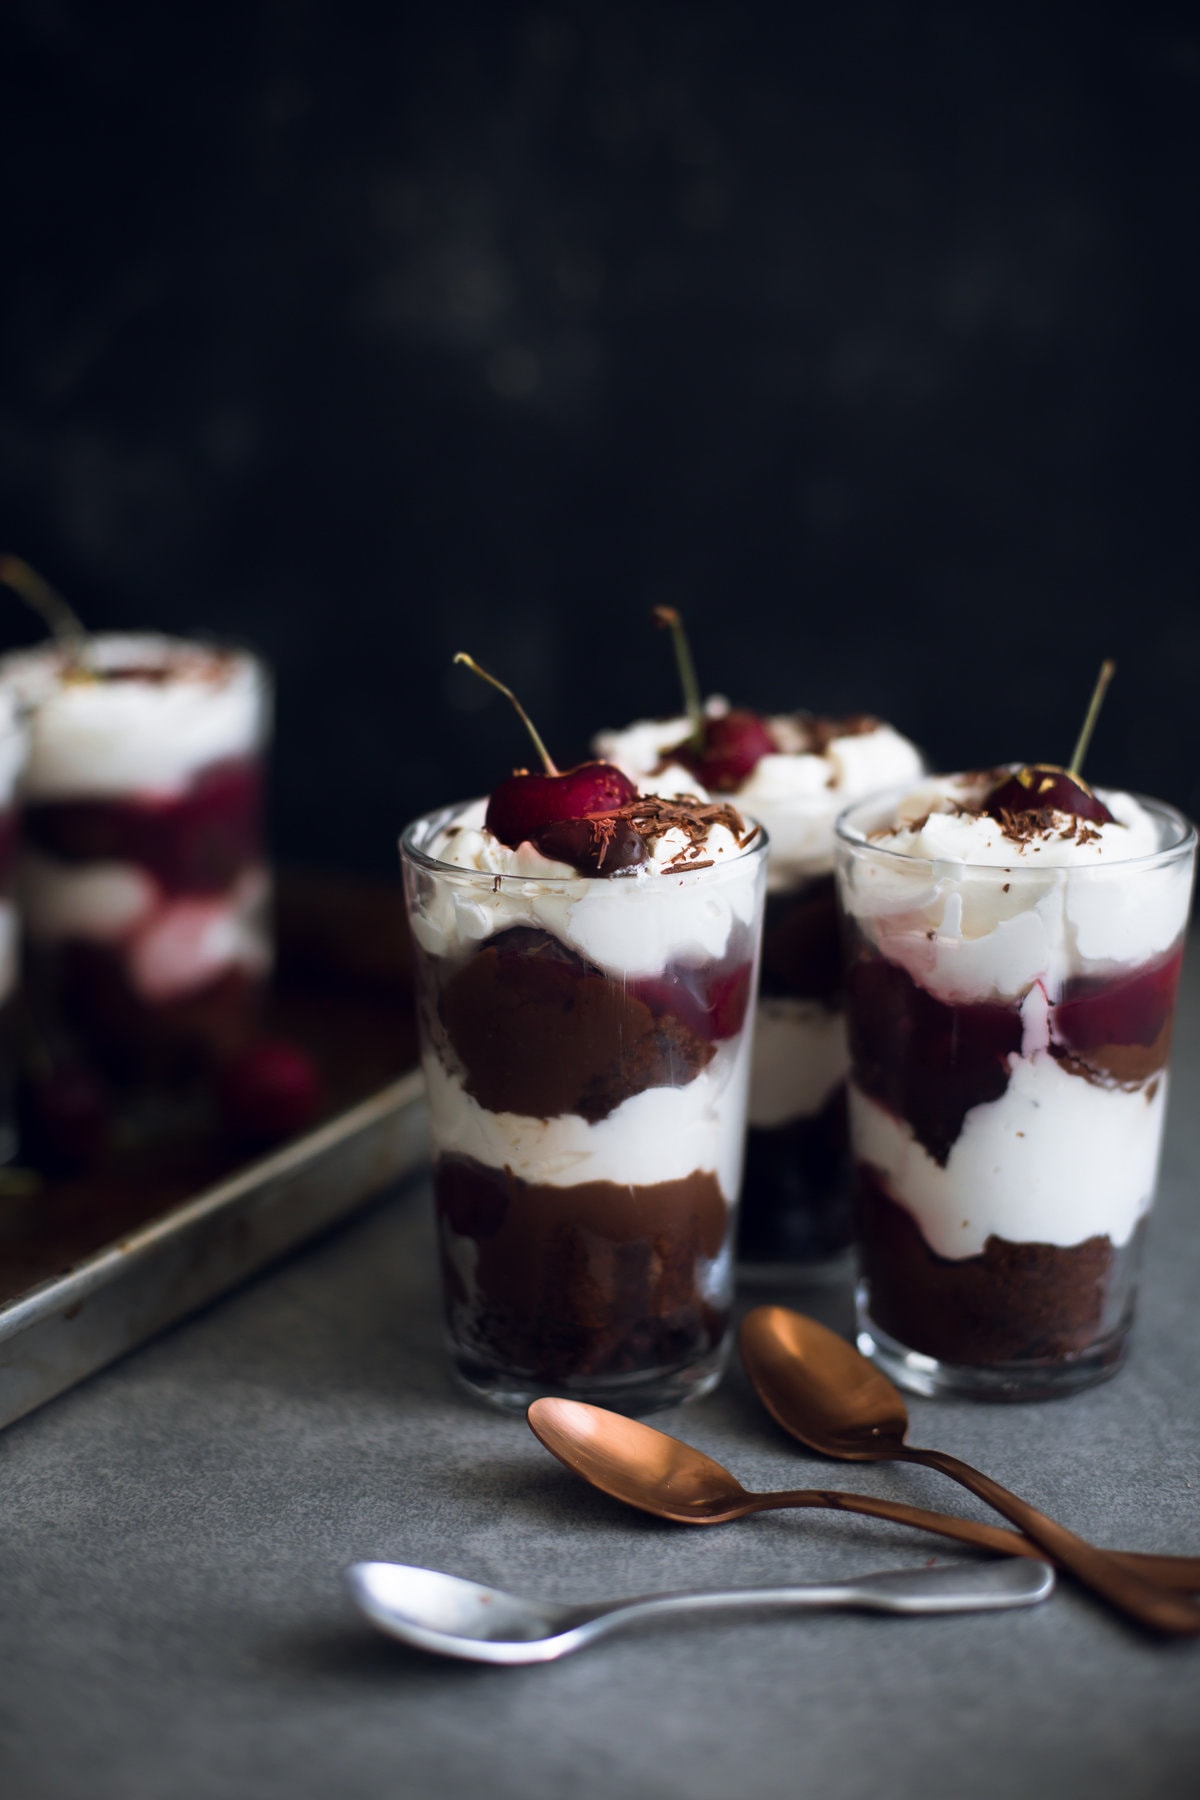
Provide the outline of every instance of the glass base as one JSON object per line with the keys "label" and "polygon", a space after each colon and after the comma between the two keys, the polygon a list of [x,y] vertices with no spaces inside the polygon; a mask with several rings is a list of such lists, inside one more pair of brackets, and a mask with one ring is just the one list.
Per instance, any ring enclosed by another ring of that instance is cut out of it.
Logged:
{"label": "glass base", "polygon": [[1129,1335],[1128,1318],[1117,1331],[1079,1355],[1066,1360],[1008,1363],[985,1366],[954,1365],[906,1347],[885,1333],[869,1318],[866,1287],[860,1283],[856,1297],[857,1347],[902,1389],[926,1397],[952,1397],[1001,1402],[1047,1400],[1071,1395],[1108,1380],[1118,1372],[1127,1354]]}
{"label": "glass base", "polygon": [[717,1350],[702,1360],[677,1369],[639,1373],[594,1380],[583,1379],[564,1383],[541,1382],[528,1375],[499,1368],[451,1344],[450,1351],[453,1371],[459,1385],[475,1397],[508,1414],[523,1414],[534,1399],[545,1397],[567,1398],[599,1406],[636,1418],[701,1398],[717,1387],[726,1366],[732,1341],[728,1335]]}

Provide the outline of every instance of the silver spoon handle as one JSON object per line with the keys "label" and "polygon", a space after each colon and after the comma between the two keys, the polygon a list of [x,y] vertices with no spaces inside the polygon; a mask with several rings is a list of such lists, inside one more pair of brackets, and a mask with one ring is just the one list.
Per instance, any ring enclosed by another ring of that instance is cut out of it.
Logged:
{"label": "silver spoon handle", "polygon": [[893,1457],[939,1470],[986,1502],[1077,1578],[1129,1616],[1157,1630],[1181,1636],[1200,1636],[1200,1604],[1181,1594],[1169,1592],[1148,1581],[977,1470],[947,1453],[905,1446],[889,1452]]}
{"label": "silver spoon handle", "polygon": [[631,1598],[589,1611],[590,1635],[661,1616],[702,1612],[856,1609],[882,1613],[927,1614],[993,1610],[1033,1604],[1049,1595],[1055,1582],[1049,1565],[1019,1557],[984,1565],[966,1564],[888,1572],[832,1583],[808,1583],[783,1587],[722,1590],[691,1590]]}
{"label": "silver spoon handle", "polygon": [[[1042,1559],[1047,1553],[1027,1537],[1009,1529],[888,1500],[837,1490],[801,1490],[749,1495],[754,1511],[817,1508],[848,1512],[882,1519],[1004,1554]],[[1191,1594],[1200,1593],[1200,1557],[1108,1550],[1104,1553],[1133,1573],[1164,1587]]]}

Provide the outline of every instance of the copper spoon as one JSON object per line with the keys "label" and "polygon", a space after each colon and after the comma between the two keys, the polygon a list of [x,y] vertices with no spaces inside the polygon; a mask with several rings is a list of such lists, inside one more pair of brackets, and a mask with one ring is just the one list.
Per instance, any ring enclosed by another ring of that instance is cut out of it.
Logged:
{"label": "copper spoon", "polygon": [[743,1362],[764,1405],[782,1427],[810,1447],[832,1457],[855,1461],[899,1460],[938,1469],[992,1506],[1061,1566],[1119,1610],[1154,1629],[1179,1635],[1200,1635],[1200,1604],[1160,1586],[1138,1560],[1093,1546],[969,1465],[943,1452],[914,1448],[905,1442],[909,1422],[903,1398],[886,1376],[840,1336],[814,1321],[781,1306],[754,1308],[742,1322],[739,1341]]}
{"label": "copper spoon", "polygon": [[[1012,1531],[892,1501],[833,1490],[808,1489],[760,1494],[746,1490],[727,1469],[700,1451],[650,1426],[595,1406],[562,1398],[539,1398],[528,1407],[527,1420],[538,1439],[560,1462],[604,1493],[651,1515],[686,1524],[708,1525],[724,1523],[759,1512],[795,1508],[839,1510],[884,1519],[1009,1555],[1016,1554],[1041,1560],[1044,1554],[1029,1540]],[[1162,1578],[1183,1586],[1200,1585],[1200,1560],[1132,1556],[1133,1565],[1169,1565]]]}

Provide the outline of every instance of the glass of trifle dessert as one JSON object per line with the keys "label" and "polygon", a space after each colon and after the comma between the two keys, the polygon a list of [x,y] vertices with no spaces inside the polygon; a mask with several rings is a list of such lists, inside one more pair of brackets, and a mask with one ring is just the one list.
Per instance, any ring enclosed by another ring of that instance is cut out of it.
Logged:
{"label": "glass of trifle dessert", "polygon": [[733,1283],[732,1239],[740,1181],[766,854],[765,834],[729,803],[646,794],[612,765],[595,761],[559,775],[534,733],[545,773],[516,772],[485,800],[444,809],[413,822],[401,838],[406,895],[416,952],[418,1014],[430,1111],[436,1212],[448,1335],[455,1372],[469,1389],[508,1409],[554,1391],[640,1413],[705,1393],[717,1383],[727,1354]]}
{"label": "glass of trifle dessert", "polygon": [[1091,790],[1078,773],[1108,664],[1070,767],[1035,765],[948,776],[853,807],[838,822],[838,875],[847,944],[851,1135],[859,1188],[859,1344],[899,1381],[917,1392],[1028,1399],[1070,1392],[1114,1374],[1127,1349],[1143,1233],[1154,1195],[1167,1092],[1167,1062],[1197,843],[1192,825],[1169,806],[1120,792]]}
{"label": "glass of trifle dessert", "polygon": [[924,765],[917,749],[891,726],[865,713],[836,718],[802,712],[761,716],[714,698],[703,703],[679,617],[673,608],[657,608],[656,617],[673,632],[685,701],[684,713],[598,734],[593,748],[653,792],[669,795],[690,789],[725,798],[764,825],[771,841],[749,1107],[749,1128],[737,1247],[741,1275],[770,1281],[809,1280],[845,1272],[853,1229],[846,1115],[847,1048],[834,867],[834,821],[849,802],[917,778]]}
{"label": "glass of trifle dessert", "polygon": [[246,651],[164,636],[71,633],[52,643],[0,657],[0,691],[12,698],[26,719],[30,747],[20,787],[23,817],[18,873],[34,1017],[54,1056],[81,1051],[108,1076],[168,1083],[202,1070],[238,1049],[253,1031],[270,958],[267,867],[263,839],[263,758],[271,708],[262,664]]}

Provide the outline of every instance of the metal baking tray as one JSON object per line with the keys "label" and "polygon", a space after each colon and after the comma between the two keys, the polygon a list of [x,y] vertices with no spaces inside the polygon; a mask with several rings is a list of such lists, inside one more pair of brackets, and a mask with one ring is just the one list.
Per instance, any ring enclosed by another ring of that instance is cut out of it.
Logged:
{"label": "metal baking tray", "polygon": [[283,883],[280,904],[281,973],[275,1005],[276,1023],[315,1050],[330,1086],[327,1115],[315,1129],[249,1164],[208,1136],[182,1136],[154,1153],[117,1156],[110,1166],[7,1207],[0,1225],[0,1427],[9,1424],[240,1283],[423,1166],[428,1154],[424,1096],[416,1059],[402,902],[394,888],[306,875]]}

